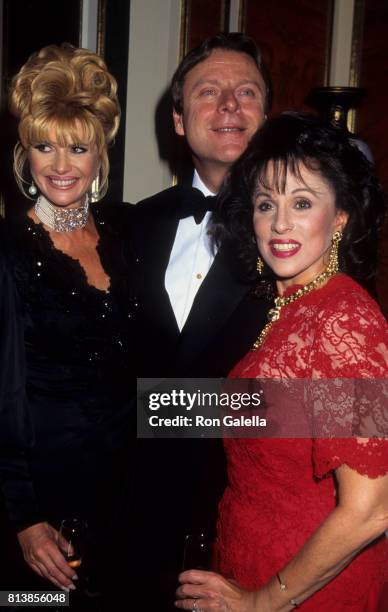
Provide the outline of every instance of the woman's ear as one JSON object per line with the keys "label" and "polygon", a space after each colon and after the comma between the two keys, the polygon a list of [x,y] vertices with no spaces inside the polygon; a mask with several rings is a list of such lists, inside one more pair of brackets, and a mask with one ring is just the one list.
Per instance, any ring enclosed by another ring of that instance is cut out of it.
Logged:
{"label": "woman's ear", "polygon": [[338,210],[336,215],[334,231],[339,231],[343,232],[347,224],[349,217],[349,213],[343,210]]}

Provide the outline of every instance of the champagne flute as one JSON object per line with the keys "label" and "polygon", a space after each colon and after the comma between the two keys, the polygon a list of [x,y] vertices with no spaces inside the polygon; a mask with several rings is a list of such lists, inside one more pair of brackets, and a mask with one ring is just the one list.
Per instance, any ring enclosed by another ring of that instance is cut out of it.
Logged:
{"label": "champagne flute", "polygon": [[77,568],[81,565],[83,553],[84,551],[87,526],[86,522],[81,519],[75,518],[62,520],[59,532],[58,545],[69,566],[73,568]]}
{"label": "champagne flute", "polygon": [[206,570],[210,570],[212,567],[212,560],[213,546],[211,541],[205,532],[201,532],[197,533],[186,534],[185,541],[183,559],[183,570],[195,569]]}

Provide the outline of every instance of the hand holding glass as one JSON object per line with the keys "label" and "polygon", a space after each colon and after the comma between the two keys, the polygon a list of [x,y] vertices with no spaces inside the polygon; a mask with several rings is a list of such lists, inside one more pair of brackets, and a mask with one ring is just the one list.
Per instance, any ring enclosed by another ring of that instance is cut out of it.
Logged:
{"label": "hand holding glass", "polygon": [[183,570],[195,569],[206,570],[210,570],[212,566],[212,543],[206,535],[205,533],[198,533],[196,534],[190,534],[186,535],[185,540],[183,562]]}
{"label": "hand holding glass", "polygon": [[69,566],[73,568],[77,568],[81,565],[87,527],[86,523],[82,520],[73,518],[75,519],[66,519],[61,522],[58,541],[58,545]]}

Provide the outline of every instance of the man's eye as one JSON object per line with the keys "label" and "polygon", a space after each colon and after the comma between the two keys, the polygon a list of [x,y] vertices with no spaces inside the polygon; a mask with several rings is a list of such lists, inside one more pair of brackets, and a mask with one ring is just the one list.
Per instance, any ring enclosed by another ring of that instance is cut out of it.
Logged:
{"label": "man's eye", "polygon": [[216,90],[212,88],[208,88],[206,89],[201,91],[201,96],[212,96],[216,95]]}
{"label": "man's eye", "polygon": [[239,95],[243,97],[255,97],[255,93],[253,89],[249,88],[248,89],[244,89],[239,91]]}
{"label": "man's eye", "polygon": [[298,199],[296,202],[295,207],[298,209],[307,209],[311,208],[311,203],[309,200],[305,199]]}

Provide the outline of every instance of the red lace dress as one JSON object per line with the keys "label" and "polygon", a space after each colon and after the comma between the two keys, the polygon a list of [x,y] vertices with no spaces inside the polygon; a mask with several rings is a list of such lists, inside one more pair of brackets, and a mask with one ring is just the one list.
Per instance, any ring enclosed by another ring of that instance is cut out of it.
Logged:
{"label": "red lace dress", "polygon": [[[287,564],[335,507],[336,499],[333,471],[343,463],[372,479],[388,473],[388,440],[374,439],[298,439],[224,439],[227,457],[229,484],[220,503],[218,529],[219,569],[223,575],[236,579],[241,586],[254,590],[263,585]],[[276,322],[258,351],[248,353],[235,367],[229,376],[236,378],[388,378],[388,326],[374,301],[350,278],[341,274],[329,280],[327,284],[283,308],[280,320]],[[333,612],[388,611],[388,539],[383,535],[379,540],[362,552],[331,582],[303,603],[303,610]]]}

